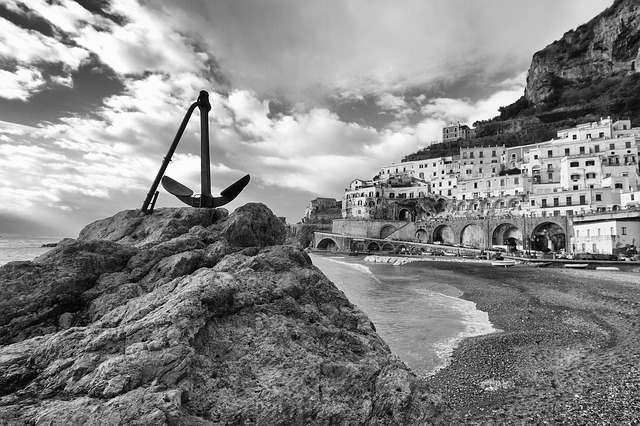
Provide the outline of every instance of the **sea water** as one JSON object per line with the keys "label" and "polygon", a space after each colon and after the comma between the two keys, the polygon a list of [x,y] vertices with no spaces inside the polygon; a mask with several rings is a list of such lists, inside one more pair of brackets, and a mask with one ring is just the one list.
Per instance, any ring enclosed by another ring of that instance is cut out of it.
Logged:
{"label": "sea water", "polygon": [[426,376],[434,373],[446,366],[455,347],[463,338],[495,332],[486,312],[477,310],[475,303],[461,299],[462,292],[454,287],[455,277],[435,278],[436,274],[430,274],[428,264],[415,263],[403,266],[368,263],[348,257],[329,257],[311,254],[312,262],[356,305],[372,320],[378,333],[396,355],[408,365],[416,374]]}
{"label": "sea water", "polygon": [[48,236],[32,236],[16,234],[2,233],[0,236],[0,266],[12,261],[30,261],[53,248],[49,247],[41,247],[45,244],[57,243],[64,237]]}

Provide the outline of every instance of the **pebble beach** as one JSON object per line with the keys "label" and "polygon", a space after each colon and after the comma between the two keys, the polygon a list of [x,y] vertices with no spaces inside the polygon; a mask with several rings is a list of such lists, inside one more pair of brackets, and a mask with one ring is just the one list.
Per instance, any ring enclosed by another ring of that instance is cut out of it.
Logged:
{"label": "pebble beach", "polygon": [[441,396],[448,408],[435,422],[441,424],[533,424],[640,425],[640,277],[635,272],[578,270],[555,268],[495,268],[485,263],[445,262],[428,262],[435,277],[455,273],[460,279],[456,287],[465,293],[462,298],[475,302],[478,309],[487,312],[492,323],[501,332],[465,339],[455,350],[449,365],[427,380],[434,393]]}

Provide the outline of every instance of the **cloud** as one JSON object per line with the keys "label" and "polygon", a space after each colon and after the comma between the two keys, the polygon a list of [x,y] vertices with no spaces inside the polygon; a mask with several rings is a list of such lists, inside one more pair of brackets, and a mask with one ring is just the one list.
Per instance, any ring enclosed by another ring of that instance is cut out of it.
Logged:
{"label": "cloud", "polygon": [[17,99],[26,100],[35,92],[40,90],[46,83],[41,73],[37,70],[29,69],[18,66],[14,73],[0,69],[0,81],[2,81],[3,88],[1,96],[7,99]]}

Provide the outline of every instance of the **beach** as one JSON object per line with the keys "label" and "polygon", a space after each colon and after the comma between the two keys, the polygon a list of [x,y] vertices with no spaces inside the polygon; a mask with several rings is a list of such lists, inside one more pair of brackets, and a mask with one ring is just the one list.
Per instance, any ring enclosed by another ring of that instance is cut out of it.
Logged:
{"label": "beach", "polygon": [[478,309],[486,311],[492,324],[502,332],[468,338],[462,341],[454,351],[449,365],[427,380],[434,393],[441,396],[449,408],[435,421],[444,424],[640,424],[640,279],[636,273],[612,271],[574,270],[555,268],[496,268],[485,264],[452,262],[429,262],[434,277],[453,274],[460,277],[456,287],[463,292],[462,298],[476,303]]}

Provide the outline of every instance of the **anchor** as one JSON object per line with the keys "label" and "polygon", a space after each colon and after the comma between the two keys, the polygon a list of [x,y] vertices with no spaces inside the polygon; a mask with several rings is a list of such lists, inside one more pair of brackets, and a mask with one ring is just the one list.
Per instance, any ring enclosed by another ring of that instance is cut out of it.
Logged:
{"label": "anchor", "polygon": [[[157,188],[160,183],[169,192],[185,203],[193,207],[206,208],[214,208],[222,206],[235,199],[250,181],[250,174],[246,175],[222,191],[219,197],[213,197],[211,193],[211,183],[208,118],[208,114],[211,109],[208,92],[202,90],[197,99],[189,108],[182,122],[148,194],[140,211],[146,214],[152,214],[159,192]],[[168,176],[163,176],[176,149],[191,116],[196,107],[200,109],[201,133],[201,194],[195,194],[191,189]]]}

